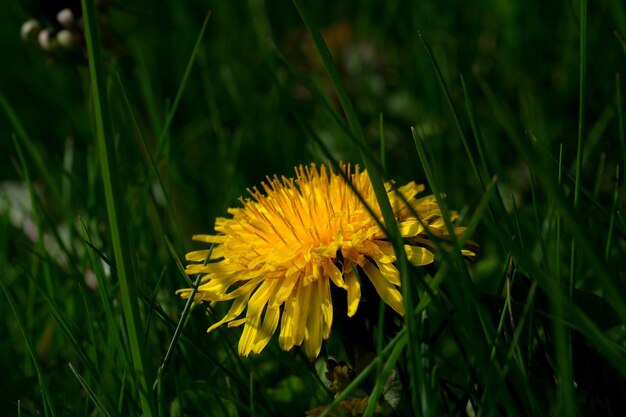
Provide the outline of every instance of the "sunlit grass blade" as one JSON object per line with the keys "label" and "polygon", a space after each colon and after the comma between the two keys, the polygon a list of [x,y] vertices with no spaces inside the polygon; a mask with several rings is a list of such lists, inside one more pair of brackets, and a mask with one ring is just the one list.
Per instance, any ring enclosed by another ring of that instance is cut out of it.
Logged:
{"label": "sunlit grass blade", "polygon": [[134,375],[144,417],[152,417],[154,413],[154,402],[149,390],[148,381],[151,373],[147,367],[145,345],[141,330],[141,321],[138,308],[135,284],[132,274],[131,255],[123,204],[123,195],[120,191],[120,184],[114,138],[109,114],[105,75],[102,63],[101,48],[95,13],[95,6],[90,0],[81,0],[84,20],[85,41],[88,55],[96,134],[110,230],[116,266],[117,276],[119,280],[126,325],[134,369]]}
{"label": "sunlit grass blade", "polygon": [[[411,290],[412,286],[409,278],[410,274],[407,257],[405,252],[401,235],[385,189],[384,182],[377,162],[370,152],[361,151],[361,155],[371,181],[372,186],[382,214],[387,234],[394,248],[397,260],[397,267],[402,283],[401,287],[405,312],[413,311],[415,304],[413,299],[414,295]],[[310,35],[322,60],[352,131],[358,142],[365,146],[366,142],[363,129],[328,48],[318,29],[311,19],[307,9],[300,0],[292,0]],[[409,375],[412,390],[416,390],[418,382],[417,371],[419,356],[417,341],[417,334],[414,320],[411,314],[406,314],[405,319],[405,325],[408,329],[409,335],[408,351]],[[412,405],[416,413],[418,407],[416,395],[412,395]]]}

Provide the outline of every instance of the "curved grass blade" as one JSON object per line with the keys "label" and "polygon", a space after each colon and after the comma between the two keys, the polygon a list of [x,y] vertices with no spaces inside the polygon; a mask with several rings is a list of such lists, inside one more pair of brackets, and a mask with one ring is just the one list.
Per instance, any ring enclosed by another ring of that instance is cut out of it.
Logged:
{"label": "curved grass blade", "polygon": [[122,302],[130,347],[134,368],[134,375],[144,417],[152,417],[155,412],[154,400],[150,394],[148,383],[150,371],[147,367],[145,349],[137,300],[137,294],[132,275],[132,262],[123,205],[123,196],[121,192],[119,174],[117,170],[117,160],[106,94],[105,76],[102,62],[100,41],[95,12],[95,4],[89,0],[81,0],[84,22],[85,43],[87,48],[97,141],[109,223],[117,273],[120,285]]}
{"label": "curved grass blade", "polygon": [[206,15],[199,34],[189,59],[178,89],[176,95],[167,115],[165,123],[160,134],[159,134],[157,143],[158,149],[158,153],[162,152],[163,142],[168,133],[169,128],[178,108],[179,104],[190,74],[202,41],[211,14],[210,10]]}
{"label": "curved grass blade", "polygon": [[[153,391],[156,392],[158,387],[160,386],[163,375],[167,372],[168,367],[183,329],[188,315],[190,311],[202,277],[202,274],[198,274],[195,279],[190,296],[187,300],[184,307],[167,350],[164,360],[158,370],[156,379],[153,385]],[[212,245],[204,262],[204,266],[210,258],[213,249]]]}
{"label": "curved grass blade", "polygon": [[[404,307],[407,312],[413,311],[415,304],[411,290],[410,271],[406,254],[404,250],[403,241],[389,201],[377,162],[370,152],[362,151],[361,155],[365,166],[368,172],[372,186],[382,214],[388,237],[394,248],[397,260],[398,269],[402,283],[401,287]],[[310,17],[308,11],[301,0],[292,0],[308,31],[311,36],[331,81],[351,129],[358,142],[362,144],[364,149],[367,149],[364,131],[342,81],[329,50],[320,33]],[[418,385],[417,370],[419,358],[419,350],[417,344],[417,329],[412,315],[408,313],[405,317],[405,325],[409,333],[408,354],[409,370],[409,377],[412,389],[416,389]],[[417,412],[418,408],[416,391],[411,395],[413,408]]]}
{"label": "curved grass blade", "polygon": [[83,387],[98,410],[101,413],[106,417],[112,417],[117,414],[112,415],[104,405],[98,397],[95,392],[84,379],[77,371],[70,362],[68,365],[70,369],[81,385]]}
{"label": "curved grass blade", "polygon": [[46,417],[55,417],[56,413],[51,400],[47,385],[46,385],[39,360],[27,335],[25,326],[17,310],[15,303],[4,282],[1,278],[0,280],[0,286],[3,291],[16,320],[17,326],[24,340],[24,343],[34,365],[41,394],[43,403],[43,409]]}

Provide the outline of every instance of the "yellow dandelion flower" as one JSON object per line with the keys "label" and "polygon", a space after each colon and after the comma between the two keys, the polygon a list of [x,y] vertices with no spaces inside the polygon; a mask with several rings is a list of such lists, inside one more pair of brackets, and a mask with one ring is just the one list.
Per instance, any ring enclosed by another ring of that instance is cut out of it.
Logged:
{"label": "yellow dandelion flower", "polygon": [[[213,244],[213,249],[188,252],[186,274],[203,274],[194,300],[214,303],[231,300],[232,304],[226,315],[209,328],[209,332],[226,323],[231,327],[244,325],[238,348],[240,354],[244,356],[262,351],[280,324],[279,343],[284,351],[303,344],[307,354],[314,358],[320,353],[322,341],[329,337],[333,318],[333,307],[330,288],[331,284],[346,290],[348,303],[347,313],[351,318],[357,310],[361,296],[359,278],[369,280],[383,301],[400,314],[404,314],[400,285],[400,277],[395,265],[396,258],[392,245],[357,195],[355,189],[378,218],[382,216],[367,172],[343,164],[339,167],[351,181],[354,191],[342,176],[323,166],[296,167],[296,178],[269,178],[258,188],[248,189],[252,198],[241,199],[242,207],[229,209],[230,218],[217,217],[215,225],[216,234],[192,236],[194,240]],[[441,212],[433,196],[415,198],[425,187],[411,182],[392,191],[392,183],[386,183],[387,193],[405,243],[404,247],[410,262],[417,266],[433,263],[436,244],[429,240],[429,236],[446,238],[447,234]],[[182,289],[177,292],[186,299],[191,295],[191,289]],[[455,233],[461,234],[465,229],[456,227]],[[465,256],[473,256],[472,251],[463,251]],[[407,207],[398,191],[411,206]]]}

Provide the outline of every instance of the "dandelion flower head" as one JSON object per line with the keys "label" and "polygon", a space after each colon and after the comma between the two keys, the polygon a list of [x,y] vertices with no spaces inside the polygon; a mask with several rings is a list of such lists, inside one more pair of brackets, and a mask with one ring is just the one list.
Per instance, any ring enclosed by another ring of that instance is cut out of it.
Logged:
{"label": "dandelion flower head", "polygon": [[[251,198],[241,199],[242,207],[228,209],[229,217],[218,217],[215,223],[215,234],[195,235],[192,239],[214,245],[211,249],[195,251],[187,254],[186,274],[201,274],[201,280],[194,301],[231,302],[229,312],[209,328],[209,332],[226,323],[230,327],[244,325],[238,348],[242,356],[261,352],[279,327],[279,345],[285,351],[302,344],[310,358],[318,357],[323,339],[329,338],[333,317],[331,284],[346,291],[348,317],[356,313],[361,297],[360,278],[369,280],[383,301],[400,315],[404,315],[399,273],[395,265],[396,258],[393,247],[372,214],[382,221],[382,215],[367,172],[347,164],[339,164],[343,175],[325,167],[313,165],[295,167],[296,178],[274,177],[249,190]],[[447,233],[441,212],[433,196],[415,198],[425,187],[412,182],[397,188],[389,181],[385,187],[402,236],[408,260],[415,266],[433,263],[436,245],[428,236],[446,239]],[[177,292],[186,299],[190,296],[192,289],[182,289]],[[463,234],[464,228],[455,227],[455,234]],[[472,256],[472,252],[464,250],[463,255]]]}

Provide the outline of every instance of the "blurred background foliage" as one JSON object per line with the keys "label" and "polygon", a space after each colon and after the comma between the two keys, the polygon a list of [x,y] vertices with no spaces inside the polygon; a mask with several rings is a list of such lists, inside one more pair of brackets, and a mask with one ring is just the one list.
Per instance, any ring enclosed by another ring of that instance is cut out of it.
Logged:
{"label": "blurred background foliage", "polygon": [[[98,3],[111,113],[124,191],[135,278],[140,291],[149,363],[155,373],[162,361],[183,303],[173,293],[186,285],[175,259],[191,249],[190,235],[212,231],[213,221],[268,175],[292,175],[294,165],[329,159],[304,127],[311,128],[336,159],[359,162],[359,151],[350,144],[338,101],[316,49],[292,3],[281,1],[204,1],[166,2],[105,0]],[[554,259],[554,203],[548,190],[537,185],[519,143],[531,143],[553,157],[547,170],[556,178],[560,151],[564,177],[574,176],[578,122],[580,10],[576,2],[474,0],[463,3],[451,1],[377,1],[308,2],[310,13],[325,38],[362,123],[373,152],[379,152],[382,120],[387,179],[427,181],[410,133],[413,126],[425,143],[451,207],[470,217],[483,195],[419,34],[432,49],[461,120],[461,131],[472,136],[461,77],[465,82],[487,152],[489,176],[498,176],[498,189],[527,253],[539,264],[568,275],[567,244]],[[41,366],[58,415],[92,415],[92,404],[67,363],[74,365],[121,416],[138,413],[128,361],[116,284],[105,261],[112,256],[95,139],[86,55],[79,34],[71,47],[45,50],[37,38],[26,42],[19,36],[23,23],[32,18],[59,31],[56,12],[67,6],[80,14],[78,1],[0,1],[0,99],[0,156],[0,275],[13,300]],[[209,322],[202,309],[195,309],[174,362],[176,376],[167,377],[161,398],[168,415],[212,415],[206,407],[215,407],[215,415],[296,415],[330,400],[324,384],[301,356],[280,352],[275,341],[262,356],[243,360],[234,354],[238,331],[226,329],[205,336]],[[604,255],[610,214],[625,202],[615,173],[626,161],[617,95],[624,95],[623,73],[626,68],[626,7],[618,0],[598,0],[589,3],[587,87],[582,182],[586,194],[579,212],[589,239]],[[19,400],[23,415],[43,415],[41,386],[18,323],[3,294],[0,298],[0,411],[15,416]],[[475,285],[485,294],[501,298],[511,252],[500,236],[481,223],[473,237],[482,250],[471,270]],[[602,300],[602,289],[587,261],[581,261],[575,285],[598,298],[581,304],[623,350],[624,327]],[[451,337],[441,337],[438,347],[442,377],[468,386],[467,359]],[[596,374],[581,368],[579,386],[594,392],[594,383],[610,392],[583,410],[614,410],[608,405],[625,385],[622,377],[611,373],[601,385]],[[551,329],[532,323],[526,357],[545,355],[535,363],[548,368],[533,392],[547,390],[541,406],[554,403],[550,347],[536,347],[531,334]],[[619,260],[626,250],[623,218],[617,214],[613,241],[607,248],[607,267],[621,286],[625,283]],[[447,407],[449,415],[463,415],[468,398],[459,393],[461,405]],[[602,359],[579,363],[586,368],[611,369]],[[333,336],[326,349],[341,356],[341,344]],[[200,45],[187,77],[186,72],[196,41]],[[522,283],[522,304],[534,278]],[[210,11],[206,34],[198,40],[202,24]],[[565,180],[565,194],[570,198],[574,183]]]}

